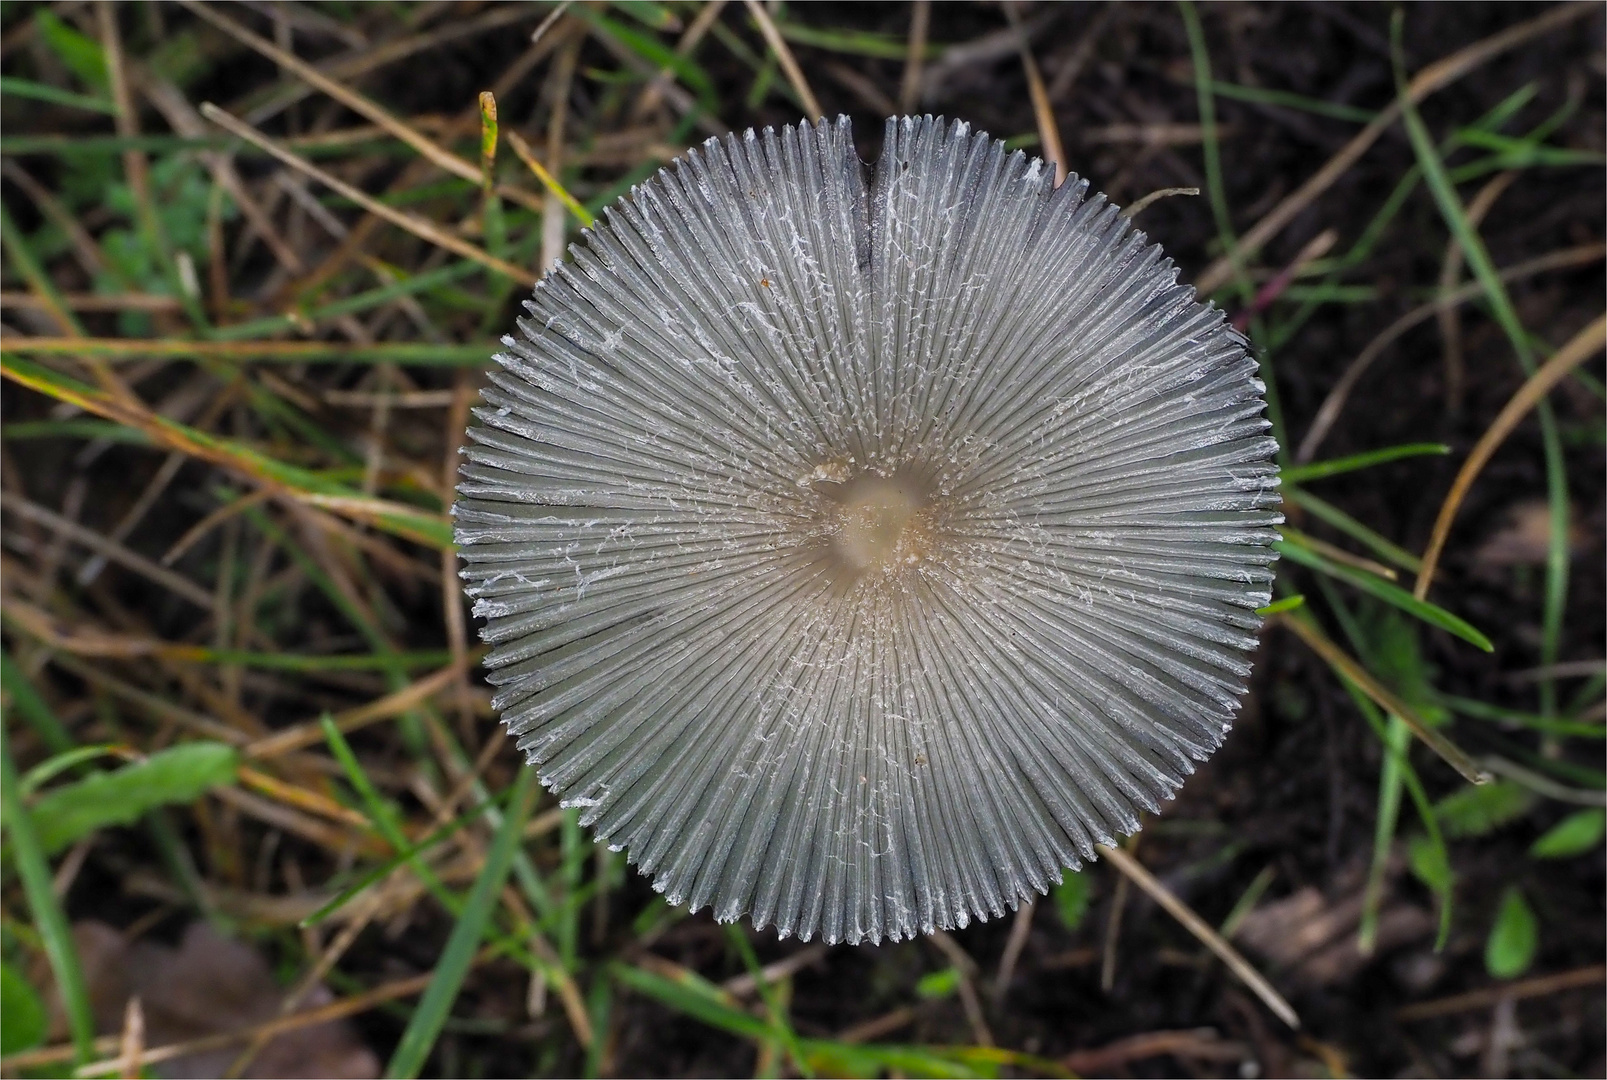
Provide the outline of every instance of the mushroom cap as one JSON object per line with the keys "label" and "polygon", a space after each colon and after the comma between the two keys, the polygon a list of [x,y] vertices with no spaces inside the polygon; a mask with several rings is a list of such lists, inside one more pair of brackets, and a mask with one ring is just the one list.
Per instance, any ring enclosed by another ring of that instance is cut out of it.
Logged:
{"label": "mushroom cap", "polygon": [[623,848],[671,902],[826,942],[897,939],[1003,914],[1138,825],[1224,740],[1242,696],[1272,575],[1279,498],[1261,384],[1245,341],[1101,195],[962,123],[928,117],[888,119],[882,157],[868,178],[845,118],[710,140],[619,200],[537,287],[484,392],[453,513],[500,715],[542,780],[615,850]]}

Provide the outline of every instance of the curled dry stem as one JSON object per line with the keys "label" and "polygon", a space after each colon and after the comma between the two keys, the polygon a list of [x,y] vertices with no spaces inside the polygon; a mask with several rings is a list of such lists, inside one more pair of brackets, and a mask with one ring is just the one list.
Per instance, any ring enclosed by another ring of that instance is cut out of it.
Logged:
{"label": "curled dry stem", "polygon": [[[1384,351],[1409,330],[1437,315],[1484,295],[1483,283],[1474,281],[1415,308],[1392,323],[1377,335],[1347,367],[1321,404],[1306,435],[1295,453],[1296,463],[1309,463],[1334,426],[1350,395],[1361,378]],[[1548,253],[1512,266],[1500,272],[1499,277],[1503,284],[1548,272],[1584,266],[1601,260],[1607,253],[1607,244],[1591,243]]]}
{"label": "curled dry stem", "polygon": [[1607,345],[1607,316],[1599,316],[1564,345],[1548,362],[1534,372],[1498,415],[1465,460],[1440,508],[1413,592],[1419,600],[1426,596],[1456,513],[1472,484],[1499,446],[1523,418],[1569,372]]}

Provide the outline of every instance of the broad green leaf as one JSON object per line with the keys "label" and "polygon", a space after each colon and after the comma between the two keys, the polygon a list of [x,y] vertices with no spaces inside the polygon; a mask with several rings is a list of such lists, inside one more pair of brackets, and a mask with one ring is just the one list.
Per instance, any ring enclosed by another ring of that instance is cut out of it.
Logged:
{"label": "broad green leaf", "polygon": [[1571,857],[1599,849],[1607,832],[1607,812],[1600,808],[1586,808],[1569,815],[1536,840],[1529,850],[1531,857],[1547,859]]}
{"label": "broad green leaf", "polygon": [[71,71],[86,84],[103,92],[109,88],[109,78],[104,54],[99,43],[61,21],[58,17],[48,10],[41,10],[35,14],[35,25],[42,40]]}
{"label": "broad green leaf", "polygon": [[1454,878],[1444,847],[1433,842],[1432,838],[1426,835],[1418,835],[1413,837],[1408,847],[1408,858],[1413,873],[1425,886],[1438,895],[1449,895]]}
{"label": "broad green leaf", "polygon": [[1074,931],[1078,929],[1086,916],[1091,901],[1091,883],[1088,874],[1066,872],[1061,883],[1054,887],[1052,894],[1057,913],[1067,929]]}
{"label": "broad green leaf", "polygon": [[58,851],[101,827],[132,824],[150,810],[163,805],[193,801],[211,787],[234,783],[238,756],[234,748],[215,742],[190,742],[161,751],[143,761],[109,772],[98,773],[45,793],[30,810],[42,846],[47,853]]}
{"label": "broad green leaf", "polygon": [[1535,804],[1537,797],[1528,789],[1510,780],[1500,780],[1482,786],[1461,788],[1435,804],[1435,813],[1446,835],[1457,839],[1483,836],[1527,813]]}
{"label": "broad green leaf", "polygon": [[961,974],[956,968],[951,967],[923,975],[916,983],[915,992],[918,997],[929,1000],[948,997],[957,990],[961,979]]}
{"label": "broad green leaf", "polygon": [[0,1029],[0,1054],[8,1055],[37,1046],[44,1041],[47,1025],[46,1011],[39,995],[22,974],[9,963],[0,962],[0,1016],[4,1017]]}
{"label": "broad green leaf", "polygon": [[1486,944],[1485,959],[1487,970],[1493,976],[1504,979],[1513,978],[1526,972],[1533,962],[1538,945],[1538,920],[1518,886],[1509,886],[1504,894]]}

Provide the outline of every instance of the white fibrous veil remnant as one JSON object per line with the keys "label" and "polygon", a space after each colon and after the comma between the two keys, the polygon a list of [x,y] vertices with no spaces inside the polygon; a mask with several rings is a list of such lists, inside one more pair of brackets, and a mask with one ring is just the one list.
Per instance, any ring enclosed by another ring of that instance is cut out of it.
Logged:
{"label": "white fibrous veil remnant", "polygon": [[1055,188],[1053,170],[956,121],[889,119],[881,159],[866,176],[846,119],[709,140],[614,204],[535,290],[476,411],[454,514],[468,589],[484,627],[495,708],[544,782],[613,848],[623,848],[671,902],[830,943],[893,940],[1003,914],[1139,825],[1224,740],[1245,690],[1262,607],[1269,600],[1279,501],[1261,384],[1245,340],[1183,284],[1170,260],[1076,175]]}

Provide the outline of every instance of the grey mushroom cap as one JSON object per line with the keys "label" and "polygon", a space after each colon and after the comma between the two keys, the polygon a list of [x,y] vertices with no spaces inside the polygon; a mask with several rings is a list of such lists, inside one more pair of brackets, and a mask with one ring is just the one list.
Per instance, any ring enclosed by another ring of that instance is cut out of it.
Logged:
{"label": "grey mushroom cap", "polygon": [[1241,700],[1273,574],[1278,478],[1254,359],[1218,309],[1198,301],[1163,254],[1075,175],[1055,188],[1051,169],[956,121],[890,118],[881,158],[867,176],[844,118],[710,140],[618,201],[536,288],[475,413],[454,518],[500,714],[543,782],[675,903],[826,942],[894,940],[1004,914],[1139,825],[1225,738]]}

